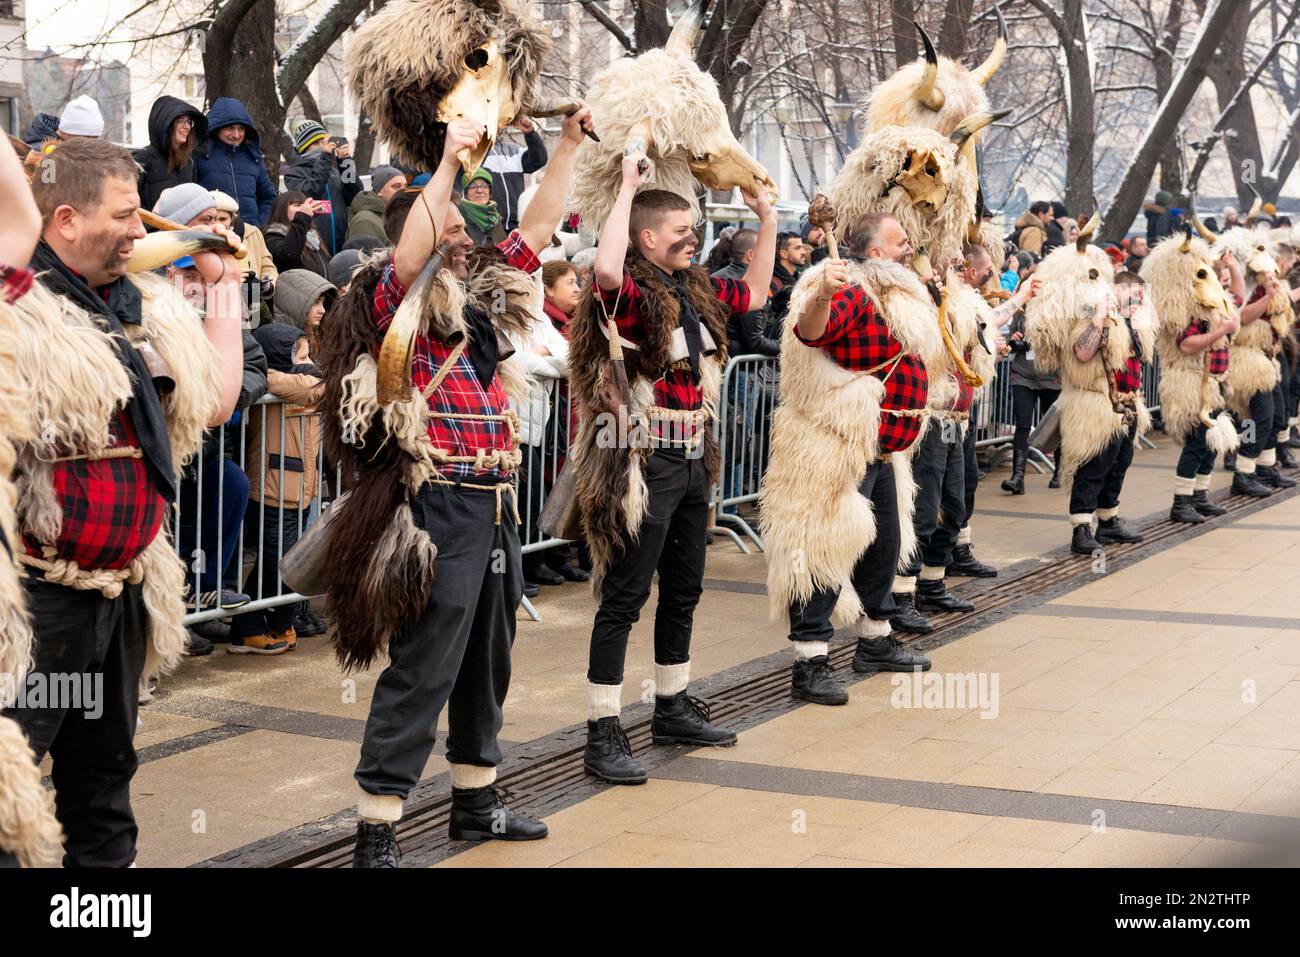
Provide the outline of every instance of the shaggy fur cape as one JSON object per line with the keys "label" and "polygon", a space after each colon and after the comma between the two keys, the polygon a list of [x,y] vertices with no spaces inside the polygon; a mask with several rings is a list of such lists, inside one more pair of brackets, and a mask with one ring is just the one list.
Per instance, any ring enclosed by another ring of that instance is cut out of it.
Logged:
{"label": "shaggy fur cape", "polygon": [[[53,541],[60,532],[63,512],[53,489],[51,462],[66,449],[95,453],[110,445],[109,422],[132,396],[128,373],[117,358],[110,338],[95,318],[66,299],[56,296],[39,283],[13,307],[19,318],[16,367],[30,385],[27,438],[17,444],[18,525],[21,533],[43,542]],[[129,277],[142,293],[142,324],[125,328],[132,342],[148,340],[174,372],[175,388],[161,397],[176,471],[199,449],[208,419],[219,402],[221,387],[215,354],[193,307],[163,278],[147,273]],[[149,642],[144,671],[145,680],[171,672],[180,661],[186,641],[183,619],[184,568],[165,525],[140,558],[143,568],[143,598],[149,621]]]}
{"label": "shaggy fur cape", "polygon": [[[1201,238],[1191,238],[1187,252],[1183,251],[1184,236],[1171,236],[1157,244],[1143,264],[1142,274],[1149,284],[1151,302],[1157,315],[1156,348],[1161,364],[1159,395],[1165,432],[1181,444],[1200,423],[1201,382],[1206,354],[1187,355],[1180,350],[1176,338],[1194,321],[1214,322],[1213,313],[1196,300],[1194,288],[1198,273],[1214,277],[1214,258],[1208,245]],[[1228,415],[1219,415],[1207,435],[1207,444],[1216,454],[1234,450],[1240,445],[1240,439]],[[1211,412],[1226,405],[1220,383],[1211,378],[1209,382]]]}
{"label": "shaggy fur cape", "polygon": [[434,170],[441,158],[446,126],[437,120],[438,104],[466,72],[465,57],[494,38],[505,63],[515,102],[525,113],[552,41],[524,0],[392,0],[369,19],[354,34],[346,56],[347,83],[374,124],[376,133],[407,164],[421,170]]}
{"label": "shaggy fur cape", "polygon": [[[1105,370],[1100,352],[1085,363],[1075,357],[1074,344],[1091,324],[1096,303],[1112,286],[1113,266],[1099,247],[1087,246],[1082,254],[1071,244],[1056,249],[1044,259],[1037,273],[1044,285],[1026,307],[1026,334],[1037,356],[1036,365],[1044,372],[1060,372],[1062,387],[1060,402],[1062,484],[1071,482],[1079,467],[1102,452],[1110,442],[1124,433],[1123,416],[1114,411],[1109,392],[1111,381]],[[1122,368],[1133,347],[1125,325],[1109,326],[1104,355],[1111,370]],[[1150,415],[1139,398],[1137,410],[1139,435],[1149,429]]]}
{"label": "shaggy fur cape", "polygon": [[[623,443],[613,448],[600,426],[604,410],[600,399],[609,357],[604,311],[592,290],[588,288],[573,320],[569,356],[571,393],[580,413],[579,431],[569,460],[574,471],[575,492],[585,537],[593,557],[593,590],[597,595],[604,573],[619,551],[625,534],[636,538],[648,504],[642,457]],[[623,348],[634,414],[644,414],[653,401],[653,383],[670,368],[672,333],[678,328],[679,302],[658,268],[633,251],[629,256],[626,268],[640,289],[644,339],[636,349]],[[710,278],[702,267],[694,266],[686,272],[687,292],[704,326],[709,330],[717,350],[712,356],[700,356],[701,389],[706,420],[702,451],[710,484],[717,479],[719,468],[718,440],[714,432],[722,370],[727,363],[727,307],[718,299]]]}
{"label": "shaggy fur cape", "polygon": [[[408,498],[444,465],[428,437],[429,405],[414,386],[406,399],[380,406],[377,395],[377,355],[381,338],[374,324],[373,297],[387,259],[364,266],[321,327],[317,360],[324,374],[322,433],[327,460],[339,464],[350,494],[330,507],[336,510],[325,579],[330,622],[327,635],[344,670],[367,669],[385,650],[390,639],[423,611],[436,576],[437,546],[414,521]],[[442,339],[470,333],[462,312],[469,305],[492,317],[501,330],[520,333],[529,327],[535,285],[526,274],[507,265],[496,249],[480,249],[469,255],[469,279],[462,284],[445,268],[435,276],[425,299],[419,334]],[[523,378],[510,358],[497,365],[507,395],[522,395]]]}
{"label": "shaggy fur cape", "polygon": [[[1249,404],[1252,396],[1274,388],[1280,379],[1280,365],[1272,354],[1274,332],[1284,340],[1289,337],[1292,320],[1292,311],[1287,289],[1279,288],[1269,306],[1267,315],[1241,327],[1231,338],[1229,368],[1226,380],[1228,407],[1242,420],[1250,417]],[[1273,243],[1267,234],[1242,227],[1235,227],[1222,233],[1211,252],[1216,256],[1231,250],[1243,273],[1246,283],[1246,302],[1250,301],[1264,277],[1251,269],[1250,264],[1255,256],[1271,258]]]}
{"label": "shaggy fur cape", "polygon": [[917,99],[914,92],[926,65],[920,59],[902,67],[874,89],[867,103],[866,129],[872,132],[887,126],[922,127],[934,130],[945,137],[949,136],[963,119],[973,114],[991,110],[985,89],[963,64],[945,56],[939,56],[936,88],[944,94],[944,105],[937,113]]}
{"label": "shaggy fur cape", "polygon": [[[853,624],[864,612],[851,580],[853,566],[876,538],[876,519],[870,502],[857,491],[869,464],[879,457],[878,436],[884,385],[875,375],[843,368],[819,348],[807,347],[788,328],[783,336],[780,363],[780,402],[773,415],[770,456],[760,492],[760,518],[767,555],[768,587],[771,616],[785,615],[792,602],[806,602],[817,588],[840,590],[833,619],[838,626]],[[850,280],[865,290],[905,352],[919,354],[928,368],[943,351],[932,302],[912,270],[880,260],[849,264]],[[916,546],[913,522],[915,487],[911,476],[910,451],[890,456],[898,488],[898,519],[904,560],[911,559]],[[819,292],[824,263],[806,270],[792,294],[789,313],[792,325]]]}
{"label": "shaggy fur cape", "polygon": [[[885,213],[897,218],[915,249],[927,252],[936,264],[948,256],[959,256],[967,235],[967,229],[974,219],[978,185],[972,166],[958,161],[956,145],[945,136],[924,127],[887,126],[867,135],[850,154],[828,191],[828,197],[838,212],[837,234],[842,240],[846,230],[869,212]],[[937,162],[941,182],[949,188],[945,201],[936,209],[918,208],[902,185],[891,185],[915,151],[929,152]]]}

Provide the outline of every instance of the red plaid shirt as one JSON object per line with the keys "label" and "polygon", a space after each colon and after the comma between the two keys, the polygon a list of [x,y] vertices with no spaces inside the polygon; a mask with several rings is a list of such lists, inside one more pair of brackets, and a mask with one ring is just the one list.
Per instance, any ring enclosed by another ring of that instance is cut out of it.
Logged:
{"label": "red plaid shirt", "polygon": [[1130,349],[1123,366],[1115,370],[1114,375],[1115,388],[1118,393],[1128,393],[1140,391],[1142,386],[1142,361],[1136,354],[1135,338],[1127,323],[1120,330],[1129,337]]}
{"label": "red plaid shirt", "polygon": [[[445,414],[466,415],[501,415],[508,409],[509,402],[499,376],[494,373],[489,383],[480,383],[466,349],[428,402],[432,411]],[[512,450],[509,428],[502,422],[431,418],[428,431],[432,445],[454,456],[475,455],[480,451]],[[412,363],[412,383],[417,390],[424,390],[453,350],[450,346],[424,336],[416,336]],[[407,291],[389,262],[374,293],[374,319],[381,336],[388,328]],[[530,274],[540,267],[540,261],[516,230],[498,245],[510,265]],[[489,477],[500,480],[508,479],[511,472],[503,467],[477,471],[471,463],[452,463],[439,470],[443,476],[455,480]]]}
{"label": "red plaid shirt", "polygon": [[[797,321],[792,325],[793,332],[805,345],[820,348],[842,367],[853,370],[874,369],[873,375],[883,380],[885,388],[879,431],[879,445],[881,453],[901,452],[915,442],[921,431],[922,417],[889,415],[889,410],[917,410],[926,408],[928,394],[928,377],[923,362],[915,354],[902,354],[902,346],[893,336],[885,320],[877,314],[862,288],[856,285],[846,285],[837,292],[832,300],[826,328],[821,336],[810,340],[798,334]],[[898,360],[891,369],[889,365],[897,356]]]}
{"label": "red plaid shirt", "polygon": [[[644,316],[641,305],[643,293],[628,272],[624,272],[622,284],[618,290],[606,290],[597,288],[607,308],[615,319],[621,337],[637,345],[644,341]],[[701,408],[703,403],[702,391],[687,362],[677,362],[654,383],[653,403],[661,408],[679,410],[695,410]],[[711,276],[717,297],[727,306],[733,316],[743,315],[749,309],[750,293],[748,287],[743,281]]]}
{"label": "red plaid shirt", "polygon": [[24,267],[10,267],[0,262],[0,299],[9,303],[13,303],[27,292],[31,287],[34,275],[33,271]]}
{"label": "red plaid shirt", "polygon": [[[1208,351],[1208,360],[1211,375],[1220,375],[1227,373],[1229,365],[1229,351],[1223,339]],[[1208,320],[1195,320],[1176,337],[1176,344],[1181,344],[1183,340],[1192,335],[1203,335],[1209,331]]]}
{"label": "red plaid shirt", "polygon": [[[85,569],[122,569],[145,550],[157,534],[164,516],[165,502],[151,481],[143,458],[118,458],[90,459],[78,458],[55,463],[52,470],[55,495],[62,504],[63,519],[59,537],[55,542],[41,543],[29,537],[25,538],[26,551],[31,555],[43,557],[42,544],[53,545],[58,558],[72,560]],[[109,424],[114,447],[139,447],[129,414],[121,410]],[[59,455],[75,454],[78,450],[61,449]]]}

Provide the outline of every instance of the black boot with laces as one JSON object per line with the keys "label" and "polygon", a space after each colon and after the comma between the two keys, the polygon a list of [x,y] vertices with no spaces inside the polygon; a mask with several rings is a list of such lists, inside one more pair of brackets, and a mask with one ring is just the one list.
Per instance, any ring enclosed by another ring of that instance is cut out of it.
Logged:
{"label": "black boot with laces", "polygon": [[449,827],[450,840],[467,841],[495,840],[520,841],[543,839],[549,834],[547,825],[539,820],[517,815],[505,804],[496,788],[489,786],[483,788],[463,789],[453,788]]}
{"label": "black boot with laces", "polygon": [[633,758],[630,744],[617,716],[610,716],[587,722],[587,744],[584,756],[584,771],[608,782],[617,784],[638,785],[647,782],[647,771]]}
{"label": "black boot with laces", "polygon": [[844,684],[835,678],[827,654],[807,659],[798,659],[793,663],[791,692],[793,697],[822,705],[847,705],[849,695]]}
{"label": "black boot with laces", "polygon": [[701,746],[728,747],[736,744],[738,738],[734,732],[711,724],[709,720],[709,705],[683,691],[671,696],[656,696],[654,713],[651,726],[653,743],[661,745],[670,744],[685,744]]}
{"label": "black boot with laces", "polygon": [[402,855],[395,836],[395,825],[386,823],[371,823],[359,820],[357,827],[357,834],[353,860],[353,868],[398,868]]}
{"label": "black boot with laces", "polygon": [[870,639],[859,637],[854,657],[852,661],[852,669],[857,673],[928,671],[931,667],[931,661],[924,655],[907,651],[900,640],[890,635]]}
{"label": "black boot with laces", "polygon": [[892,597],[897,607],[897,611],[890,620],[893,627],[897,630],[915,634],[927,634],[933,631],[933,624],[917,611],[914,592],[894,593]]}

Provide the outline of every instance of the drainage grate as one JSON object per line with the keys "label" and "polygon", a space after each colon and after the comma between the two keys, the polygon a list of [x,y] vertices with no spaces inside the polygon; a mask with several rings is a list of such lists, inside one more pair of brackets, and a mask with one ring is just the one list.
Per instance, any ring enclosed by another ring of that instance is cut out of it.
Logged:
{"label": "drainage grate", "polygon": [[[586,730],[582,723],[521,748],[503,765],[497,781],[514,809],[538,816],[548,815],[609,787],[585,775],[582,765]],[[1023,563],[1028,570],[979,590],[963,587],[963,592],[979,599],[974,612],[931,615],[934,632],[907,642],[922,650],[936,647],[1009,617],[1028,605],[1039,605],[1086,583],[1093,558],[1068,553],[1049,561]],[[349,867],[356,834],[351,810],[215,857],[198,866]],[[739,732],[802,705],[789,696],[789,654],[779,653],[737,671],[752,672],[726,686],[705,692],[712,716]],[[451,799],[447,783],[425,781],[409,800],[399,832],[404,864],[431,864],[460,850],[446,836]],[[1261,499],[1230,496],[1217,500],[1229,510],[1222,520],[1193,526],[1162,520],[1143,525],[1143,542],[1106,547],[1106,565],[1114,571],[1232,520],[1300,493],[1300,488]],[[649,708],[625,709],[625,729],[639,761],[651,771],[678,758],[685,748],[651,748]],[[831,647],[831,661],[847,684],[865,679],[848,669],[856,644],[848,639]]]}

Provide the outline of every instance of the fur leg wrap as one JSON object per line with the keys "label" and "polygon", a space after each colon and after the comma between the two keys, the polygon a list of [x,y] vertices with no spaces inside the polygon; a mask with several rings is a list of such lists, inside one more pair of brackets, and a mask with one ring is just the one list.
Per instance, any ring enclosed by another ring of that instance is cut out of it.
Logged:
{"label": "fur leg wrap", "polygon": [[62,832],[54,811],[54,793],[42,787],[40,770],[19,726],[10,719],[0,716],[0,849],[13,853],[24,867],[56,867],[62,858]]}
{"label": "fur leg wrap", "polygon": [[1214,418],[1214,424],[1212,428],[1207,429],[1206,438],[1207,447],[1216,455],[1226,454],[1237,451],[1241,444],[1241,439],[1231,418],[1227,413],[1223,413]]}

